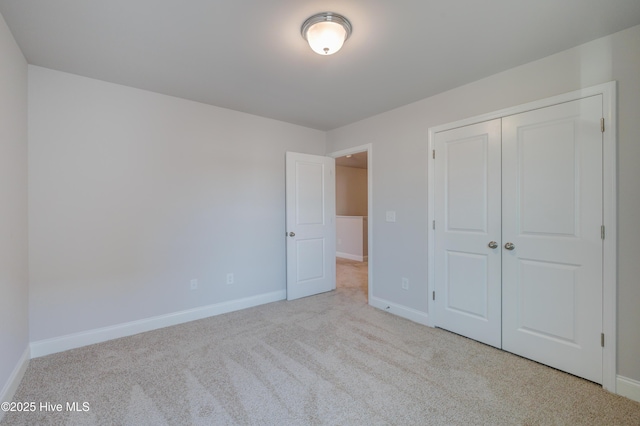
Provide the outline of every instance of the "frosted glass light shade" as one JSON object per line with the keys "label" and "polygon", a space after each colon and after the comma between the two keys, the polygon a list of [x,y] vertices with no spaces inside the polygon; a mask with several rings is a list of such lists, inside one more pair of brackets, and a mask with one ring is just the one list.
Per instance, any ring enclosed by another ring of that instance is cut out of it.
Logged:
{"label": "frosted glass light shade", "polygon": [[317,53],[323,55],[330,55],[341,49],[346,37],[346,31],[340,24],[333,22],[322,22],[312,25],[307,32],[307,40],[312,50]]}
{"label": "frosted glass light shade", "polygon": [[301,30],[302,35],[308,42],[313,51],[321,55],[331,55],[338,51],[349,37],[351,33],[351,24],[347,19],[340,15],[330,12],[325,12],[313,16],[307,19],[303,24]]}

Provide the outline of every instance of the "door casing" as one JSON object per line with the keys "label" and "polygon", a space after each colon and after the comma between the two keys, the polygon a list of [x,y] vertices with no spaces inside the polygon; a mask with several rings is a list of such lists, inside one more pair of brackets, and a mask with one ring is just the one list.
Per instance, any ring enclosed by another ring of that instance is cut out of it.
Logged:
{"label": "door casing", "polygon": [[362,152],[367,152],[367,201],[368,227],[367,231],[368,241],[368,269],[367,273],[368,279],[368,300],[370,305],[372,304],[373,296],[373,264],[374,260],[373,245],[373,197],[373,188],[372,184],[373,180],[373,153],[372,144],[371,143],[329,153],[327,156],[336,158],[351,154]]}

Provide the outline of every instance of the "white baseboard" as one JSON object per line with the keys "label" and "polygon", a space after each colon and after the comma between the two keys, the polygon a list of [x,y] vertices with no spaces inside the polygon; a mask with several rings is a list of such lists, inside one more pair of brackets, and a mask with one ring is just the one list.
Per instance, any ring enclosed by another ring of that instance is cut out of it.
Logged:
{"label": "white baseboard", "polygon": [[[28,345],[17,363],[7,381],[4,385],[0,394],[0,402],[8,402],[12,401],[14,395],[21,381],[29,364],[30,357],[30,349]],[[0,421],[2,420],[5,412],[0,410]]]}
{"label": "white baseboard", "polygon": [[616,381],[616,393],[638,402],[640,402],[640,381],[638,381],[631,379],[618,375]]}
{"label": "white baseboard", "polygon": [[251,297],[200,307],[178,312],[115,325],[33,342],[31,344],[31,357],[35,358],[63,351],[149,331],[235,311],[286,299],[286,290],[282,290]]}
{"label": "white baseboard", "polygon": [[365,259],[363,256],[357,255],[341,252],[336,252],[336,257],[338,257],[361,262],[365,261]]}
{"label": "white baseboard", "polygon": [[417,323],[428,326],[428,314],[423,312],[387,301],[383,299],[372,297],[370,300],[370,305],[377,308],[391,313],[410,320]]}

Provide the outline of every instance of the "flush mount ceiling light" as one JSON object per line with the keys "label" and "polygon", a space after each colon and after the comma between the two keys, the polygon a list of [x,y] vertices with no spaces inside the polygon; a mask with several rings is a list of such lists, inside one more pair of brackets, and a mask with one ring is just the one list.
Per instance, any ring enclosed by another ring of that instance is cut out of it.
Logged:
{"label": "flush mount ceiling light", "polygon": [[351,34],[352,30],[351,23],[344,16],[331,12],[323,12],[310,17],[302,24],[301,31],[302,37],[308,42],[312,50],[321,55],[330,55],[336,53]]}

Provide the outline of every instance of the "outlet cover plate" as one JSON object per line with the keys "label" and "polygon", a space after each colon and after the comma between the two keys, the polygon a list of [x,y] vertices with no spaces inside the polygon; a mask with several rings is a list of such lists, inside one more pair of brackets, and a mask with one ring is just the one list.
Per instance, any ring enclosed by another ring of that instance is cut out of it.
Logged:
{"label": "outlet cover plate", "polygon": [[396,222],[396,212],[394,211],[386,211],[386,222]]}

